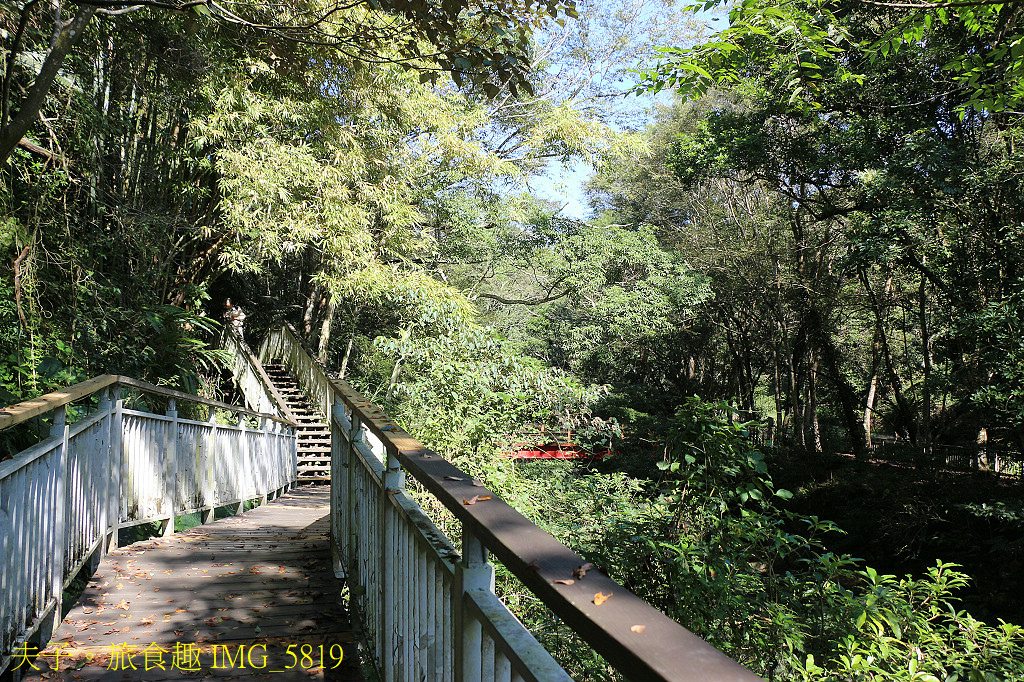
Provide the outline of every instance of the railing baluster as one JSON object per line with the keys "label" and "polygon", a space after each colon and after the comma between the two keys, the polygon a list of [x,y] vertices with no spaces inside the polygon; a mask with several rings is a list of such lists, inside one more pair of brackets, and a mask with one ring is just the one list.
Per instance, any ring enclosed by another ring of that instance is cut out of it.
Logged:
{"label": "railing baluster", "polygon": [[481,671],[480,680],[487,682],[494,682],[495,678],[495,643],[489,632],[482,630],[481,655]]}
{"label": "railing baluster", "polygon": [[420,679],[428,679],[433,678],[433,674],[428,672],[430,653],[435,646],[434,633],[430,623],[430,605],[433,599],[433,592],[434,584],[430,559],[427,549],[419,545],[418,538],[414,538],[414,546],[417,568],[417,581],[418,589],[413,590],[413,596],[417,604],[417,617],[416,630],[419,634],[415,641],[417,656],[417,674]]}
{"label": "railing baluster", "polygon": [[494,678],[496,682],[511,682],[512,676],[512,669],[510,660],[500,651],[496,651],[495,655],[494,672]]}
{"label": "railing baluster", "polygon": [[165,537],[174,533],[174,528],[178,471],[177,466],[177,413],[175,400],[171,399],[165,414],[173,420],[168,424],[164,424],[165,434],[165,448],[163,455],[166,459],[164,463],[165,471],[163,483],[164,501],[169,518],[164,521],[162,533]]}
{"label": "railing baluster", "polygon": [[456,676],[455,651],[455,619],[453,613],[453,595],[455,587],[454,571],[450,576],[447,572],[442,577],[443,586],[441,610],[443,621],[442,631],[444,642],[442,651],[443,655],[443,663],[445,674],[445,682],[453,682]]}

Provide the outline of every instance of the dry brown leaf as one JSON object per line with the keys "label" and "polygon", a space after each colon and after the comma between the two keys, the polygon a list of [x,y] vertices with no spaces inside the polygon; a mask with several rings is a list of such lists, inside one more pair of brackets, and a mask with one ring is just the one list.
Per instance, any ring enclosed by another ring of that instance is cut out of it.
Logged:
{"label": "dry brown leaf", "polygon": [[599,606],[609,599],[612,595],[612,593],[605,594],[601,592],[595,594],[593,602],[594,604]]}
{"label": "dry brown leaf", "polygon": [[481,496],[472,496],[474,497],[468,499],[464,498],[463,500],[463,504],[467,506],[472,505],[476,503],[480,497]]}
{"label": "dry brown leaf", "polygon": [[478,487],[484,487],[484,483],[481,479],[475,478],[474,478],[472,482],[472,485]]}
{"label": "dry brown leaf", "polygon": [[445,480],[456,481],[461,481],[466,480],[463,478],[454,476],[446,475],[442,478]]}
{"label": "dry brown leaf", "polygon": [[553,583],[560,584],[569,585],[573,585],[575,582],[575,580],[569,579],[558,579],[553,581]]}
{"label": "dry brown leaf", "polygon": [[631,631],[638,634],[642,634],[645,630],[647,626],[638,624],[630,627]]}
{"label": "dry brown leaf", "polygon": [[539,571],[541,567],[537,564],[536,560],[535,560],[528,564],[527,568],[534,571]]}
{"label": "dry brown leaf", "polygon": [[583,579],[588,571],[593,568],[593,564],[588,562],[589,563],[585,563],[573,570],[572,574],[575,578],[579,579]]}

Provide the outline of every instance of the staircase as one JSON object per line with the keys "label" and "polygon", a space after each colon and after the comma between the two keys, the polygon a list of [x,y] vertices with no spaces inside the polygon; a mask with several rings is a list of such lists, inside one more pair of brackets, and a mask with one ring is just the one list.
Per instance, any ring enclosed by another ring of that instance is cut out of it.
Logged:
{"label": "staircase", "polygon": [[297,482],[302,483],[330,483],[331,439],[329,427],[324,416],[310,404],[295,380],[281,364],[275,363],[263,365],[266,373],[295,416],[298,423],[297,466]]}

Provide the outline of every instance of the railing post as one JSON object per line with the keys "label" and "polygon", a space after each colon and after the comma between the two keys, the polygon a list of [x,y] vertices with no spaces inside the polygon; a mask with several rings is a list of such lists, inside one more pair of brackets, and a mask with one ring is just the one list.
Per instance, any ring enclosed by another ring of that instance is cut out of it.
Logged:
{"label": "railing post", "polygon": [[[103,472],[110,471],[113,411],[112,389],[106,388],[101,394],[98,404],[98,411],[106,414],[105,420],[106,432],[101,435],[100,446],[97,452],[92,453],[89,462],[89,466]],[[105,475],[100,493],[99,526],[103,538],[90,559],[89,571],[95,571],[106,552],[106,534],[110,524],[109,519],[110,477]]]}
{"label": "railing post", "polygon": [[66,537],[66,504],[68,493],[68,447],[69,431],[66,419],[66,406],[61,406],[53,411],[53,423],[50,430],[50,437],[62,439],[53,475],[54,487],[52,559],[50,582],[50,597],[54,603],[52,609],[40,625],[38,632],[40,646],[44,646],[49,641],[56,626],[62,621],[62,598],[64,582],[64,566],[68,541]]}
{"label": "railing post", "polygon": [[395,622],[397,606],[395,597],[399,580],[408,580],[409,576],[399,576],[395,574],[403,564],[398,554],[397,534],[399,521],[396,508],[391,499],[392,494],[404,490],[404,475],[397,457],[389,450],[386,455],[386,467],[382,482],[381,497],[383,528],[381,553],[384,570],[384,590],[382,604],[383,630],[381,634],[384,655],[383,659],[384,679],[389,680],[395,679],[395,656],[401,644],[397,639],[397,628],[399,624]]}
{"label": "railing post", "polygon": [[203,506],[208,508],[200,510],[202,524],[214,522],[218,498],[218,491],[212,473],[215,469],[213,456],[216,451],[215,445],[216,431],[216,408],[208,405],[206,423],[211,425],[209,433],[206,438],[200,438],[199,445],[205,469],[201,471],[196,466],[196,478],[197,486],[202,492],[202,500]]}
{"label": "railing post", "polygon": [[[349,562],[347,568],[351,571],[358,571],[358,559],[356,551],[358,539],[356,535],[358,531],[355,515],[356,500],[355,495],[355,466],[363,466],[357,462],[356,441],[362,438],[362,424],[354,408],[349,412],[347,446],[345,450],[345,456],[349,469],[346,509],[348,513],[349,522],[345,542],[346,558]],[[366,497],[366,492],[364,489],[363,494],[364,499],[363,504],[367,504]],[[362,583],[365,584],[365,576]]]}
{"label": "railing post", "polygon": [[329,422],[331,437],[331,455],[330,474],[331,478],[330,499],[331,527],[330,541],[333,566],[336,577],[345,578],[348,572],[345,563],[345,558],[351,555],[351,547],[341,545],[348,543],[351,520],[349,513],[348,496],[344,493],[350,488],[349,481],[351,475],[350,464],[352,459],[345,457],[347,451],[343,430],[345,423],[345,405],[338,395],[332,393],[332,407]]}
{"label": "railing post", "polygon": [[258,478],[256,482],[257,488],[259,495],[259,505],[265,505],[269,499],[268,492],[269,470],[264,448],[265,443],[266,423],[266,418],[260,418],[259,430],[264,434],[264,438],[262,438],[257,441],[255,453],[253,457],[254,465],[254,470],[257,474]]}
{"label": "railing post", "polygon": [[106,503],[108,507],[108,520],[106,528],[109,535],[106,542],[108,551],[113,551],[118,547],[121,504],[121,490],[123,463],[122,443],[123,425],[123,400],[120,386],[116,385],[111,390],[111,398],[113,402],[110,426],[110,462],[111,478],[107,478],[108,484]]}
{"label": "railing post", "polygon": [[165,456],[169,458],[166,467],[167,476],[165,487],[165,502],[169,517],[164,523],[162,536],[168,536],[174,533],[176,502],[178,483],[177,455],[178,425],[176,402],[173,398],[169,400],[166,416],[171,418],[166,439]]}
{"label": "railing post", "polygon": [[454,617],[455,671],[455,682],[473,682],[482,678],[482,625],[476,618],[469,614],[466,603],[469,590],[485,590],[493,592],[495,585],[494,566],[489,562],[487,549],[467,527],[462,525],[462,558],[455,565],[455,581],[452,597],[451,611]]}
{"label": "railing post", "polygon": [[[238,446],[240,457],[236,460],[241,463],[239,466],[240,471],[236,471],[236,475],[242,475],[244,470],[251,470],[251,466],[252,458],[249,456],[247,436],[247,427],[244,414],[239,414],[237,424],[240,430],[238,438],[239,446]],[[254,486],[246,492],[242,493],[243,498],[252,499],[256,497],[256,491]],[[243,499],[240,505],[240,514],[244,507],[245,499]],[[244,471],[247,477],[251,475],[251,471]],[[249,478],[250,481],[255,479]]]}

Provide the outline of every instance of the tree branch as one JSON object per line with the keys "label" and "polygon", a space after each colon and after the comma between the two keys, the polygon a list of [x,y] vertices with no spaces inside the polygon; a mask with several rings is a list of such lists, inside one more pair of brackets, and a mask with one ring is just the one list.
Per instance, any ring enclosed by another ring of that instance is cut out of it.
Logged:
{"label": "tree branch", "polygon": [[478,294],[476,298],[485,298],[493,300],[506,305],[524,305],[531,306],[538,305],[554,301],[568,296],[569,291],[567,290],[555,295],[552,295],[537,299],[508,299],[495,294],[485,293]]}

